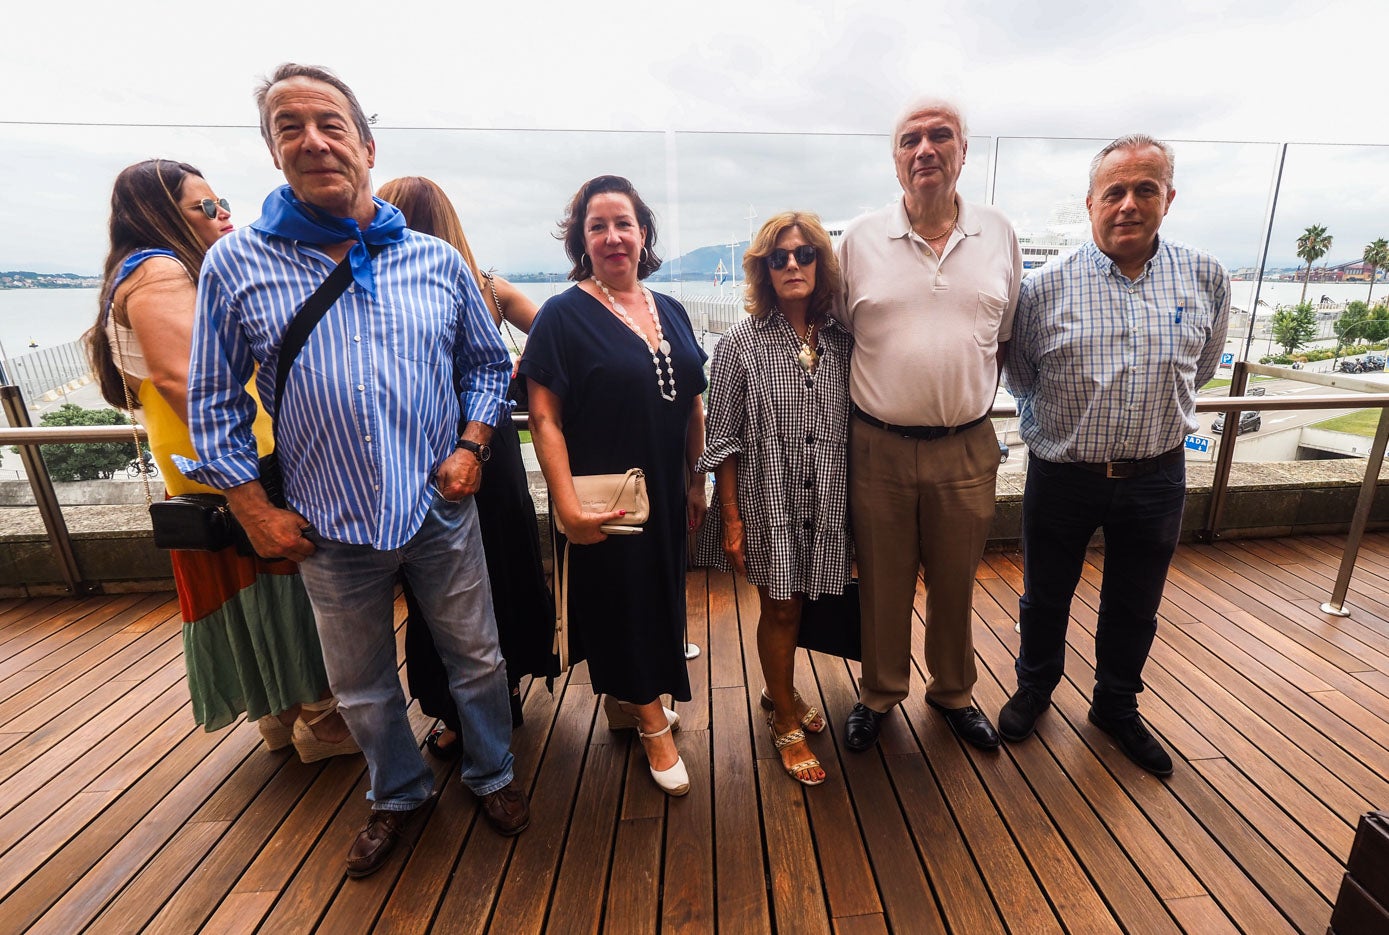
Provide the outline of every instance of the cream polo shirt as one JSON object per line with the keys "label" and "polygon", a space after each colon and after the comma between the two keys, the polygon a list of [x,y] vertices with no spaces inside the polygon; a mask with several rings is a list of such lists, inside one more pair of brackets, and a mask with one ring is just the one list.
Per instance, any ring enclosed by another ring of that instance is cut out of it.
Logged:
{"label": "cream polo shirt", "polygon": [[912,229],[902,200],[851,222],[837,248],[845,285],[843,321],[854,336],[850,383],[850,398],[861,410],[887,423],[911,426],[955,426],[970,422],[989,410],[995,399],[999,345],[1009,340],[1022,276],[1022,260],[1014,228],[1004,215],[991,207],[969,204],[957,195],[960,215],[940,259]]}

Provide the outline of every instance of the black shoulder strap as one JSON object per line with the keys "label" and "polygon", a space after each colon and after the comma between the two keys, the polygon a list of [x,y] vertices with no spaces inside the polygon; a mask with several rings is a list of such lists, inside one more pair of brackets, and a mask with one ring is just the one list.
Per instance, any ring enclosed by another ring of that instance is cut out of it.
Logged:
{"label": "black shoulder strap", "polygon": [[[350,255],[339,262],[324,281],[304,303],[287,328],[277,359],[274,403],[277,414],[281,407],[289,372],[311,333],[321,319],[342,294],[352,279]],[[385,244],[368,244],[367,249],[372,259],[384,249]]]}

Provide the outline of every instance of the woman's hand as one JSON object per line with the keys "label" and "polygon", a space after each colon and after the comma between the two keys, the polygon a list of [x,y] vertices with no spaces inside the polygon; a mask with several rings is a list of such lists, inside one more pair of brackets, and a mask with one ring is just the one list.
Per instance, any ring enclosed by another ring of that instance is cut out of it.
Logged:
{"label": "woman's hand", "polygon": [[692,475],[687,496],[687,515],[688,527],[690,531],[696,530],[703,522],[708,507],[705,485],[705,475],[701,473]]}
{"label": "woman's hand", "polygon": [[728,563],[734,571],[746,577],[747,572],[745,560],[744,541],[744,528],[741,517],[724,515],[723,519],[722,548]]}
{"label": "woman's hand", "polygon": [[567,530],[566,537],[570,543],[581,545],[596,544],[607,539],[608,535],[601,530],[602,525],[616,522],[625,516],[626,510],[594,513],[590,512],[580,512],[573,516],[563,515],[563,524]]}

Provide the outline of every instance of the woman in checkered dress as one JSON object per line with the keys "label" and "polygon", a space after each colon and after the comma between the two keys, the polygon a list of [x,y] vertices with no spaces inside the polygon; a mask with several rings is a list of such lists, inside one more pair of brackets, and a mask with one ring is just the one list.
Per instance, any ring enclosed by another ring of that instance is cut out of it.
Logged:
{"label": "woman in checkered dress", "polygon": [[842,594],[850,574],[852,545],[847,518],[846,468],[850,335],[830,314],[842,281],[828,234],[813,213],[787,212],[768,219],[744,255],[747,317],[722,336],[712,356],[707,411],[706,447],[696,468],[716,473],[715,495],[697,553],[702,562],[745,574],[759,592],[758,652],[767,688],[762,697],[770,729],[788,775],[807,786],[822,783],[826,773],[806,745],[806,734],[825,730],[824,716],[803,701],[794,688],[794,661],[803,600]]}

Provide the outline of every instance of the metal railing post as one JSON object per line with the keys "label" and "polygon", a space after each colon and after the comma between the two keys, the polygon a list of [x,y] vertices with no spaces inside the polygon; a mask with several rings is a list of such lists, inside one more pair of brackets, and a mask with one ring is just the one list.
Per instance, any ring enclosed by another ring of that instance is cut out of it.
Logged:
{"label": "metal railing post", "polygon": [[[1239,411],[1225,414],[1225,428],[1221,436],[1220,448],[1212,481],[1211,497],[1205,527],[1198,531],[1196,538],[1200,541],[1209,544],[1219,537],[1219,525],[1227,498],[1235,444],[1239,433]],[[1243,396],[1248,376],[1247,361],[1237,361],[1233,370],[1229,396]]]}
{"label": "metal railing post", "polygon": [[1324,613],[1342,617],[1350,617],[1350,611],[1345,606],[1345,599],[1358,556],[1358,552],[1377,490],[1386,444],[1389,439],[1389,410],[1381,408],[1377,430],[1368,459],[1367,469],[1357,501],[1336,581],[1329,601],[1319,606]]}
{"label": "metal railing post", "polygon": [[[37,444],[24,444],[19,446],[21,459],[28,477],[59,568],[68,590],[73,596],[97,593],[97,589],[82,578],[58,499]],[[12,385],[0,386],[0,401],[10,425],[17,428],[32,427],[19,387]]]}

